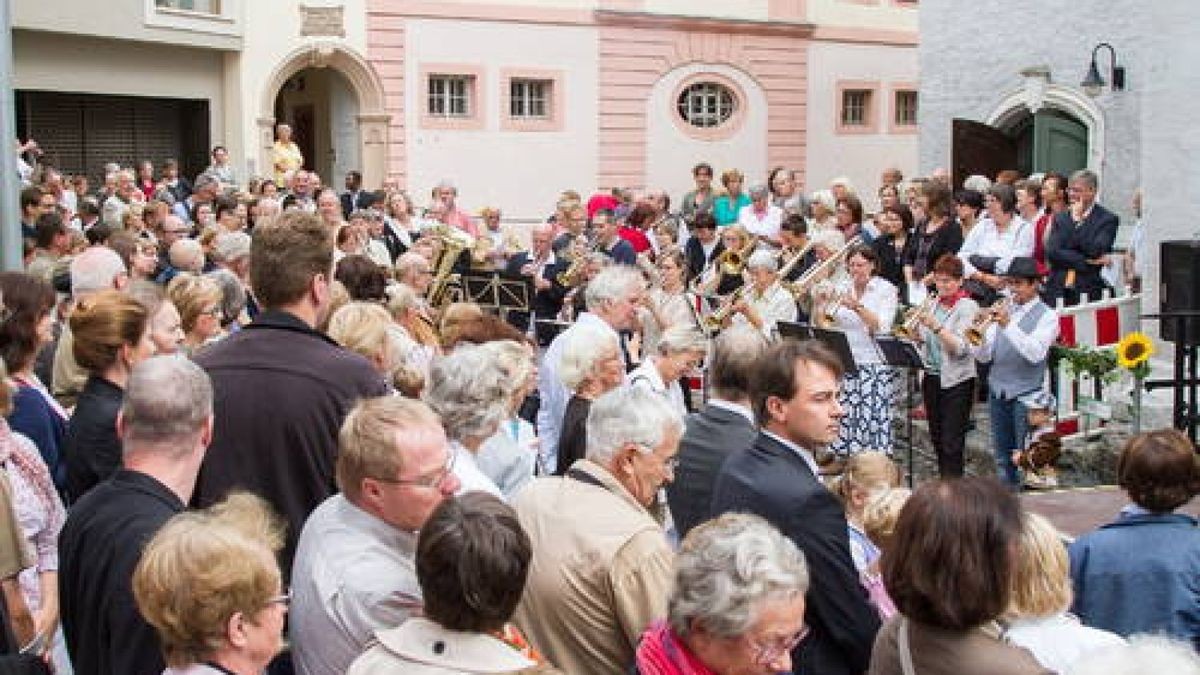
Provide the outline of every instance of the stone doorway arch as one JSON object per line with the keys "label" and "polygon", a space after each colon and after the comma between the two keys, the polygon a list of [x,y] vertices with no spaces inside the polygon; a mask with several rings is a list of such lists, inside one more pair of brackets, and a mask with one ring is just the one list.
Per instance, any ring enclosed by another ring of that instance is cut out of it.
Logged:
{"label": "stone doorway arch", "polygon": [[1023,86],[1009,92],[1000,99],[986,119],[987,124],[1000,129],[1010,127],[1020,118],[1045,108],[1059,111],[1081,123],[1087,132],[1087,168],[1101,173],[1105,147],[1105,131],[1104,116],[1094,101],[1078,89],[1050,83],[1048,70],[1030,69],[1022,73],[1026,78]]}
{"label": "stone doorway arch", "polygon": [[[364,58],[353,50],[339,44],[324,42],[317,42],[299,48],[288,55],[272,73],[261,92],[256,121],[258,165],[264,176],[271,173],[271,152],[274,141],[275,109],[276,100],[283,86],[294,75],[308,68],[332,68],[345,78],[358,100],[358,152],[365,186],[374,187],[381,185],[386,173],[389,115],[385,112],[383,87],[378,75]],[[340,177],[322,176],[325,180],[336,186]]]}

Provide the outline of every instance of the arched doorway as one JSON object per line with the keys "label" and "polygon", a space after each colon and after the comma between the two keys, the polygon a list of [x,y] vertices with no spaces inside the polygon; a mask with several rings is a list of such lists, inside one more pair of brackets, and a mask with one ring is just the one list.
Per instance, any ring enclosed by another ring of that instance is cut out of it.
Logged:
{"label": "arched doorway", "polygon": [[259,105],[258,132],[259,162],[264,174],[270,174],[274,127],[277,122],[288,122],[293,126],[297,142],[305,152],[306,167],[318,171],[325,183],[340,188],[343,175],[351,169],[362,170],[365,186],[376,187],[382,184],[386,167],[389,116],[384,111],[383,89],[377,74],[360,55],[340,45],[319,43],[303,47],[292,53],[274,72],[264,87]]}
{"label": "arched doorway", "polygon": [[992,177],[1000,169],[1016,169],[1024,174],[1054,170],[1066,174],[1084,167],[1100,172],[1104,150],[1104,119],[1095,103],[1078,91],[1059,85],[1045,83],[1032,87],[1028,85],[1010,92],[1002,98],[984,122],[955,118],[952,123],[952,160],[954,185],[959,185],[965,176],[976,173]]}
{"label": "arched doorway", "polygon": [[293,126],[295,140],[305,156],[305,168],[318,172],[326,184],[338,186],[349,170],[361,170],[357,120],[359,109],[358,100],[346,78],[334,69],[306,68],[291,76],[281,88],[275,102],[275,120]]}

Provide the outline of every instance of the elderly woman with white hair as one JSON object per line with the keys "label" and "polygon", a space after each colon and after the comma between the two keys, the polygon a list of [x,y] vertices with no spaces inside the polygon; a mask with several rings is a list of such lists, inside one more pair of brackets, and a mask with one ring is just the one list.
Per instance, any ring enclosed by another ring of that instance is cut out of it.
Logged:
{"label": "elderly woman with white hair", "polygon": [[837,201],[831,190],[824,189],[813,192],[810,197],[810,234],[830,230],[836,230],[837,224],[835,209]]}
{"label": "elderly woman with white hair", "polygon": [[552,473],[563,476],[573,463],[586,455],[586,425],[592,402],[604,394],[620,386],[624,378],[624,368],[618,339],[614,333],[595,326],[582,325],[575,328],[567,337],[558,365],[558,371],[562,384],[573,393],[567,404],[560,428],[557,462]]}
{"label": "elderly woman with white hair", "polygon": [[642,388],[665,397],[681,416],[688,413],[685,397],[680,381],[688,373],[696,369],[703,361],[708,349],[708,342],[703,333],[693,326],[675,326],[665,331],[657,342],[655,353],[647,356],[638,368],[628,374],[629,385],[636,388]]}
{"label": "elderly woman with white hair", "polygon": [[453,453],[454,472],[461,482],[459,494],[475,490],[485,491],[499,498],[504,497],[496,483],[479,468],[476,457],[484,442],[496,432],[502,422],[508,419],[510,389],[507,383],[508,373],[498,365],[492,352],[477,345],[464,344],[433,362],[428,382],[422,393],[423,399],[440,417]]}
{"label": "elderly woman with white hair", "polygon": [[667,620],[653,623],[643,635],[637,653],[636,670],[639,675],[771,675],[792,670],[791,652],[809,632],[804,622],[805,598],[810,580],[804,556],[797,546],[761,517],[732,512],[695,528],[687,535],[676,558],[674,583],[668,606]]}
{"label": "elderly woman with white hair", "polygon": [[797,317],[797,306],[792,294],[779,283],[778,270],[778,256],[770,251],[760,250],[751,255],[746,267],[750,280],[750,285],[744,289],[734,301],[731,323],[749,325],[760,331],[769,338],[773,337],[778,322],[783,321],[794,322]]}
{"label": "elderly woman with white hair", "polygon": [[533,478],[536,469],[538,442],[533,425],[520,417],[519,412],[526,398],[537,388],[537,373],[534,350],[530,345],[512,340],[498,340],[482,344],[481,348],[493,355],[494,362],[506,373],[505,385],[508,391],[508,416],[497,431],[483,443],[477,456],[477,462],[481,470],[494,481],[506,497],[510,498]]}
{"label": "elderly woman with white hair", "polygon": [[749,233],[758,237],[760,241],[767,241],[779,246],[779,234],[783,217],[783,209],[770,202],[771,193],[766,185],[753,185],[749,190],[750,204],[741,208],[739,212],[737,224],[743,226]]}

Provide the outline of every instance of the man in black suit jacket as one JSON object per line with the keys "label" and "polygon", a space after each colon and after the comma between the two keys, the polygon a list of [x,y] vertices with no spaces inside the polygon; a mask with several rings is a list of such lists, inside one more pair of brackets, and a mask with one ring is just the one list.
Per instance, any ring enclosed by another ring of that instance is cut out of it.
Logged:
{"label": "man in black suit jacket", "polygon": [[348,220],[352,212],[359,209],[369,208],[374,201],[374,195],[370,192],[362,189],[362,176],[360,171],[352,170],[345,176],[345,183],[346,191],[340,195],[340,203],[344,218]]}
{"label": "man in black suit jacket", "polygon": [[[530,251],[522,252],[511,256],[507,262],[505,272],[510,277],[520,276],[530,278],[534,287],[530,305],[535,319],[555,319],[561,309],[567,289],[558,282],[557,276],[568,267],[568,263],[555,255],[551,248],[553,240],[553,226],[546,224],[539,224],[533,227],[531,235],[532,246]],[[509,316],[509,322],[522,331],[529,330],[530,314],[513,312]]]}
{"label": "man in black suit jacket", "polygon": [[701,212],[695,216],[689,228],[691,235],[684,246],[688,269],[688,279],[696,279],[712,260],[725,251],[724,246],[717,234],[717,222],[710,212]]}
{"label": "man in black suit jacket", "polygon": [[1053,307],[1057,298],[1062,298],[1067,305],[1077,305],[1084,295],[1098,301],[1106,284],[1099,273],[1109,260],[1119,223],[1119,217],[1095,202],[1099,179],[1090,169],[1074,172],[1068,184],[1070,206],[1055,217],[1046,247],[1046,254],[1050,269],[1044,299]]}
{"label": "man in black suit jacket", "polygon": [[732,452],[749,447],[759,433],[750,404],[749,391],[751,371],[757,359],[766,351],[767,343],[762,333],[747,326],[735,326],[721,332],[714,342],[708,377],[712,393],[703,411],[688,416],[678,455],[679,463],[675,471],[675,480],[666,487],[672,515],[680,537],[709,518],[714,483],[722,464]]}
{"label": "man in black suit jacket", "polygon": [[859,675],[867,670],[880,619],[867,597],[849,551],[847,524],[841,503],[819,481],[812,452],[836,439],[842,412],[838,399],[842,367],[836,354],[816,341],[784,341],[771,347],[758,361],[751,378],[751,397],[762,431],[751,447],[731,454],[722,467],[716,480],[711,515],[737,511],[759,514],[777,527],[804,552],[811,576],[805,619],[812,632],[793,652],[793,672],[829,675]]}

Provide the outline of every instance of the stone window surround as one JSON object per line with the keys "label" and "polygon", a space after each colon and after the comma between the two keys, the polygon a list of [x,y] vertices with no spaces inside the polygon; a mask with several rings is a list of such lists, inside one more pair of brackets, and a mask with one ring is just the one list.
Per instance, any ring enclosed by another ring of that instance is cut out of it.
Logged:
{"label": "stone window surround", "polygon": [[[565,90],[565,72],[561,70],[522,68],[501,68],[499,73],[500,91],[500,129],[505,131],[536,132],[560,131],[564,130]],[[512,116],[510,103],[511,91],[511,82],[515,79],[547,81],[547,115],[543,118],[516,118]]]}
{"label": "stone window surround", "polygon": [[[484,111],[486,104],[484,96],[486,82],[484,77],[485,73],[483,66],[478,64],[422,63],[416,83],[417,91],[416,99],[420,101],[419,117],[419,128],[449,130],[482,130],[484,126]],[[430,76],[439,76],[464,77],[468,79],[467,99],[468,103],[468,114],[464,116],[446,116],[430,115],[428,105],[428,85]]]}
{"label": "stone window surround", "polygon": [[[725,140],[735,135],[744,125],[746,117],[747,98],[740,85],[728,76],[714,71],[702,70],[684,77],[674,89],[667,101],[669,108],[668,114],[675,125],[685,136],[698,140],[709,141]],[[724,122],[714,127],[703,128],[695,126],[681,116],[678,110],[678,101],[683,92],[691,86],[705,82],[716,83],[726,88],[732,93],[734,100],[734,108],[730,117]]]}
{"label": "stone window surround", "polygon": [[[874,134],[878,132],[879,122],[878,108],[880,104],[878,100],[880,88],[880,81],[850,80],[837,80],[835,88],[835,102],[834,111],[835,133],[841,135],[853,135]],[[843,123],[843,108],[845,91],[861,90],[869,92],[868,98],[864,112],[865,116],[864,124],[858,125],[848,125]]]}

